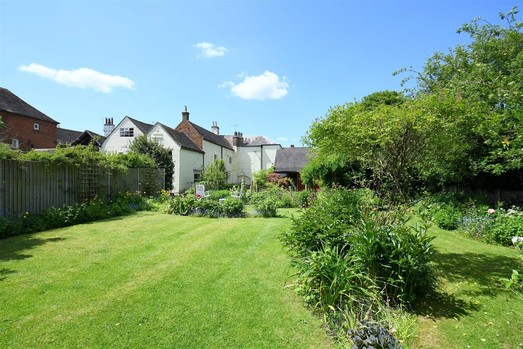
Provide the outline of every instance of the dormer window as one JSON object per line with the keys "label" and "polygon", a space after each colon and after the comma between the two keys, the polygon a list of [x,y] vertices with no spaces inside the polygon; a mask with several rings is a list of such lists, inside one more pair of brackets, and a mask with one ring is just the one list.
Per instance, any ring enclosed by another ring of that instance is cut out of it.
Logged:
{"label": "dormer window", "polygon": [[34,123],[33,128],[35,131],[40,131],[40,124],[38,123]]}
{"label": "dormer window", "polygon": [[134,137],[134,128],[130,127],[132,128],[120,128],[120,137]]}

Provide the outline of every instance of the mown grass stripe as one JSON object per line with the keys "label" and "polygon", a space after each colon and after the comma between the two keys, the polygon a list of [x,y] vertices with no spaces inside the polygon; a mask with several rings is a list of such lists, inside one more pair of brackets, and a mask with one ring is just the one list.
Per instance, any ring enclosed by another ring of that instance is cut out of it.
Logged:
{"label": "mown grass stripe", "polygon": [[84,225],[0,241],[0,258],[3,268],[10,271],[0,283],[0,298],[4,306],[0,310],[0,346],[7,348],[45,347],[116,348],[126,347],[139,348],[221,348],[228,347],[261,348],[328,348],[330,344],[319,323],[305,310],[292,292],[283,288],[289,266],[288,258],[276,237],[289,223],[288,219],[211,219],[142,213],[131,217]]}

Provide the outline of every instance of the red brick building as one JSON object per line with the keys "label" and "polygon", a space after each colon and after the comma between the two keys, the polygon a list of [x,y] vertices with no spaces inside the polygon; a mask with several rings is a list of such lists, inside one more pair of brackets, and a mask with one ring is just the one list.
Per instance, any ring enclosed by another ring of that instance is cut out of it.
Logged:
{"label": "red brick building", "polygon": [[0,140],[1,142],[10,144],[12,148],[27,151],[31,149],[38,149],[55,148],[57,144],[57,127],[59,123],[30,105],[15,95],[7,89],[0,87],[0,115],[3,125],[0,129]]}

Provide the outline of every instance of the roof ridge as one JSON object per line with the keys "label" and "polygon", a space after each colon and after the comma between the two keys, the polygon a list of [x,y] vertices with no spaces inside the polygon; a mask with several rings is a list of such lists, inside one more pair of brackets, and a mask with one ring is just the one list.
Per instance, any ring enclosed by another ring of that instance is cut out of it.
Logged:
{"label": "roof ridge", "polygon": [[184,148],[201,152],[204,151],[198,147],[198,146],[188,135],[162,123],[158,122],[159,125],[164,128],[171,137]]}
{"label": "roof ridge", "polygon": [[223,135],[218,135],[211,131],[205,128],[190,121],[188,121],[203,137],[206,140],[226,148],[233,150],[232,145],[227,141]]}
{"label": "roof ridge", "polygon": [[0,87],[0,109],[11,113],[40,120],[54,123],[59,124],[58,122],[39,110],[34,107],[22,99],[6,88]]}

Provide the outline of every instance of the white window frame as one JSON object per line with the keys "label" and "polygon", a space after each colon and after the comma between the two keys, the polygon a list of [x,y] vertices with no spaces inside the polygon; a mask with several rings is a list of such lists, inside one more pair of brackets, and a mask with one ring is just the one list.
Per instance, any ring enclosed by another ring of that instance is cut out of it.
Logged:
{"label": "white window frame", "polygon": [[120,129],[120,137],[131,138],[129,137],[134,137],[134,127],[123,127],[121,128]]}
{"label": "white window frame", "polygon": [[40,131],[40,124],[38,123],[34,123],[33,128],[35,131]]}
{"label": "white window frame", "polygon": [[13,137],[11,144],[11,148],[14,149],[19,149],[20,145],[20,143],[18,139],[14,138]]}

